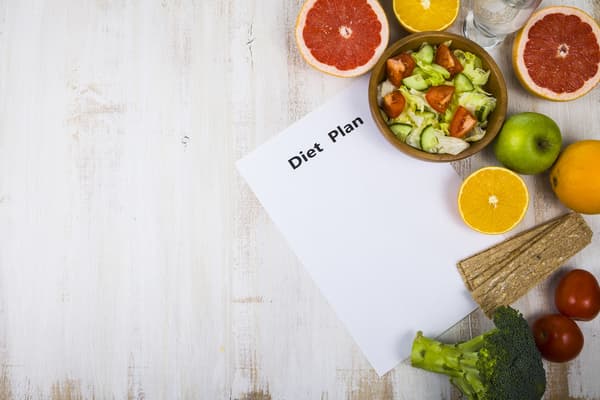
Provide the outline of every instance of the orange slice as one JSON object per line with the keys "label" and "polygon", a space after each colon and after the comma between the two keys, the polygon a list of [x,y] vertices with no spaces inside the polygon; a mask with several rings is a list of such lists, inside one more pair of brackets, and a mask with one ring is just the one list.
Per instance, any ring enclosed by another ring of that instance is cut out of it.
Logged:
{"label": "orange slice", "polygon": [[458,14],[460,4],[460,0],[393,0],[393,6],[394,12],[398,20],[404,28],[411,32],[417,32],[433,30],[439,31],[447,28],[454,22]]}
{"label": "orange slice", "polygon": [[462,184],[458,196],[458,206],[461,217],[468,226],[477,231],[488,234],[498,234],[506,232],[514,228],[523,218],[528,207],[529,197],[527,188],[521,177],[508,169],[499,167],[486,167],[476,171],[467,177]]}

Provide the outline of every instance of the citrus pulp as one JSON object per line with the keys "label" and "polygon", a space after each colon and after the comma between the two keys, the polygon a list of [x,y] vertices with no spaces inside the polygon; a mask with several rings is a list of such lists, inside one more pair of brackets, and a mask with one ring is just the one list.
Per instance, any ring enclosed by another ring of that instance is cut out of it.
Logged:
{"label": "citrus pulp", "polygon": [[513,44],[513,67],[522,85],[533,94],[553,101],[568,101],[582,96],[594,88],[600,80],[600,28],[593,18],[578,8],[566,6],[555,6],[542,9],[533,15],[517,35]]}
{"label": "citrus pulp", "polygon": [[295,34],[298,49],[301,54],[308,64],[321,71],[340,77],[354,77],[368,72],[376,63],[387,46],[389,39],[389,24],[384,11],[377,0],[306,0],[297,18]]}
{"label": "citrus pulp", "polygon": [[450,26],[455,20],[458,14],[460,4],[460,0],[393,0],[393,6],[394,12],[398,20],[404,28],[411,32],[432,31],[438,31],[443,30]]}
{"label": "citrus pulp", "polygon": [[529,197],[527,188],[523,180],[515,173],[505,168],[499,167],[484,167],[474,172],[465,179],[460,188],[458,196],[458,206],[461,217],[468,226],[477,231],[488,234],[498,234],[506,232],[515,227],[523,218],[528,207]]}

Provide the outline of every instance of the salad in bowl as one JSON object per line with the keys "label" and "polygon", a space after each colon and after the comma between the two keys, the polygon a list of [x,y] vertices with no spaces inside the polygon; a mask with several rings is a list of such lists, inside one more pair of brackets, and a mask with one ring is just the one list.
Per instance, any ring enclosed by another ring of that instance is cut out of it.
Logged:
{"label": "salad in bowl", "polygon": [[371,111],[379,127],[388,138],[403,149],[410,147],[414,154],[425,153],[433,157],[420,157],[432,160],[442,156],[440,160],[459,159],[470,155],[470,149],[476,151],[493,139],[503,122],[506,111],[506,90],[503,79],[491,57],[473,46],[463,46],[465,38],[455,39],[449,33],[437,33],[437,38],[426,37],[411,46],[401,46],[391,54],[384,54],[371,78],[370,91]]}

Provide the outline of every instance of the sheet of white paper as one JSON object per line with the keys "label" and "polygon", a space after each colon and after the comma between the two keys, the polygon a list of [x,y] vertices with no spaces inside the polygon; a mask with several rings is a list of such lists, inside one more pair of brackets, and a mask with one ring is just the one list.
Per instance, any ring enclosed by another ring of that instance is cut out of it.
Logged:
{"label": "sheet of white paper", "polygon": [[495,243],[498,239],[472,231],[463,224],[457,212],[456,198],[461,179],[449,164],[436,164],[410,158],[397,150],[383,138],[372,121],[367,100],[368,78],[362,77],[347,89],[239,161],[238,169],[379,375],[386,373],[410,354],[411,343],[417,330],[433,336],[438,335],[464,317],[476,307],[464,285],[455,266],[456,262]]}

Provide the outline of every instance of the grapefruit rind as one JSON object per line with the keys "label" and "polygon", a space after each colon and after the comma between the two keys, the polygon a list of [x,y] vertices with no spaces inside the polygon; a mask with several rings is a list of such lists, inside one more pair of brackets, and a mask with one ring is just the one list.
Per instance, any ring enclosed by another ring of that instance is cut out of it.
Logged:
{"label": "grapefruit rind", "polygon": [[548,100],[557,101],[569,101],[574,100],[586,94],[596,87],[600,79],[600,62],[595,75],[586,81],[582,87],[575,91],[571,92],[557,93],[547,88],[537,85],[534,81],[525,65],[523,56],[529,31],[535,24],[547,15],[556,13],[567,15],[574,15],[578,17],[584,22],[590,25],[599,45],[600,45],[600,28],[594,19],[589,15],[583,11],[575,7],[565,6],[554,6],[541,9],[532,15],[526,24],[517,34],[513,43],[512,56],[513,68],[518,79],[524,88],[533,94]]}
{"label": "grapefruit rind", "polygon": [[367,4],[371,6],[382,26],[380,33],[380,43],[375,49],[374,53],[367,63],[350,70],[342,70],[332,65],[321,62],[313,56],[310,50],[306,45],[303,38],[303,32],[306,25],[307,15],[311,9],[318,0],[306,0],[301,9],[296,20],[295,38],[298,50],[306,62],[312,67],[320,71],[334,76],[346,78],[359,76],[365,74],[373,68],[387,47],[389,40],[390,33],[388,20],[385,12],[377,0],[365,0]]}

